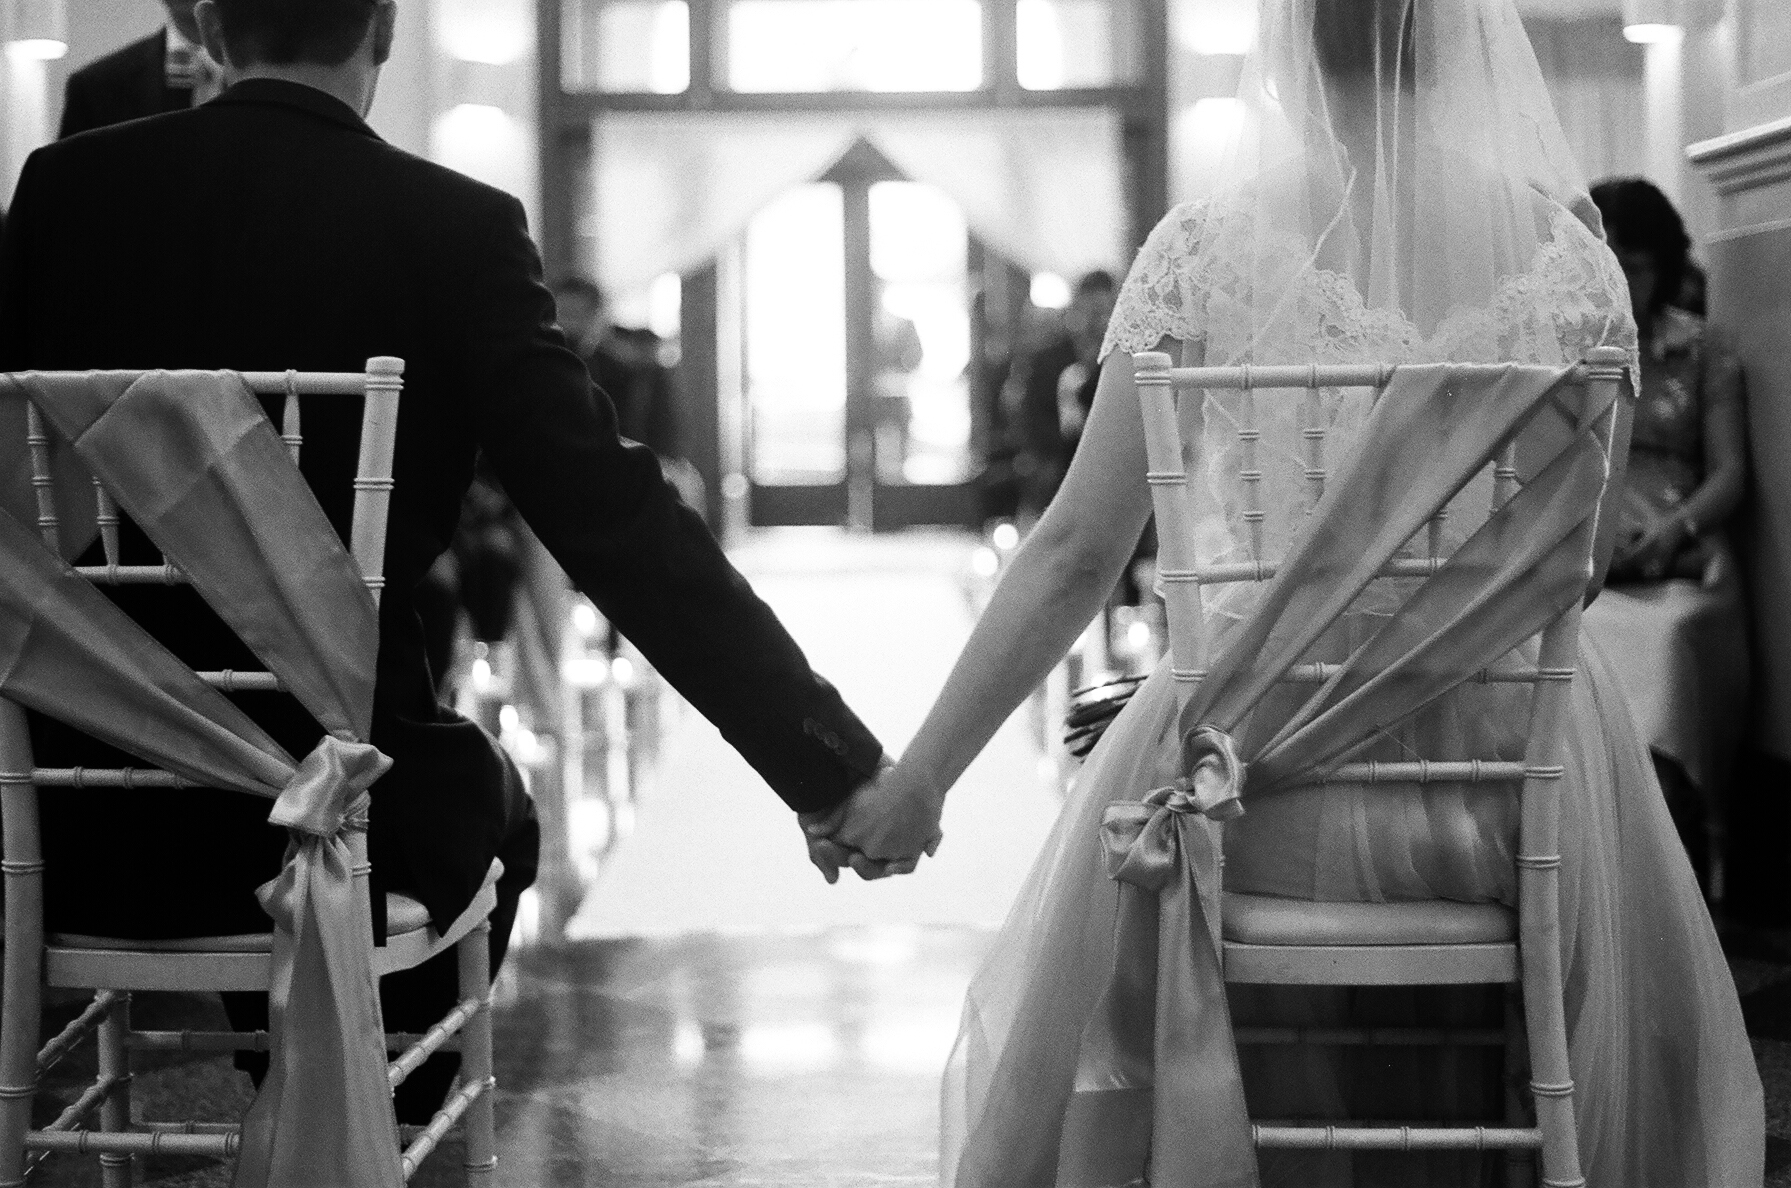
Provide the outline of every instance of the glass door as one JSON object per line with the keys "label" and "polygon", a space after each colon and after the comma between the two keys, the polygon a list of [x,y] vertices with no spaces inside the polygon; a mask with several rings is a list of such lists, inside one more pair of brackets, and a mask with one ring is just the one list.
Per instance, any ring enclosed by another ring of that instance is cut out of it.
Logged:
{"label": "glass door", "polygon": [[847,522],[847,466],[848,385],[843,191],[835,182],[822,181],[790,189],[752,218],[745,235],[743,282],[743,368],[746,409],[744,450],[753,524],[822,524]]}
{"label": "glass door", "polygon": [[918,524],[975,524],[971,476],[969,239],[962,211],[941,190],[906,180],[871,146],[861,142],[818,182],[792,188],[756,216],[745,234],[742,314],[750,520],[754,525],[841,524],[883,531]]}

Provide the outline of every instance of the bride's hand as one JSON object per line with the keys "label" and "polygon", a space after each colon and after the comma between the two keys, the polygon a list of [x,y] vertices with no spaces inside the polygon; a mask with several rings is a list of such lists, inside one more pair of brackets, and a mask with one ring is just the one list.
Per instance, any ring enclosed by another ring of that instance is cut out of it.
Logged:
{"label": "bride's hand", "polygon": [[832,883],[840,867],[849,866],[865,880],[912,872],[922,855],[933,855],[943,835],[938,825],[944,799],[931,782],[910,768],[899,765],[885,768],[877,777],[858,788],[841,806],[829,813],[804,815],[802,820],[811,860]]}
{"label": "bride's hand", "polygon": [[939,826],[944,797],[931,780],[910,764],[899,763],[884,770],[874,782],[861,790],[849,802],[844,820],[834,839],[877,861],[918,860],[923,853],[931,857],[943,836]]}

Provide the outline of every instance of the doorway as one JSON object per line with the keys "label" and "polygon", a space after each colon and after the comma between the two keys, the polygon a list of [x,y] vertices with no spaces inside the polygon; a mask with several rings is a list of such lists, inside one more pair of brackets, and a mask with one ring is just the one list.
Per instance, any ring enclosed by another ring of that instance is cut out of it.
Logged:
{"label": "doorway", "polygon": [[754,526],[841,525],[871,532],[920,525],[977,524],[969,378],[973,244],[961,209],[942,190],[906,179],[871,143],[860,140],[816,181],[793,187],[753,217],[742,242],[740,301],[744,450],[749,522]]}

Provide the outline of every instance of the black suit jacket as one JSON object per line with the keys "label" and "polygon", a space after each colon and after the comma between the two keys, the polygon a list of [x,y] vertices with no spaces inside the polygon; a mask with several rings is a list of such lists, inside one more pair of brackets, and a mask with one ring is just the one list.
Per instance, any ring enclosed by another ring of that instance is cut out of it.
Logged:
{"label": "black suit jacket", "polygon": [[[22,172],[0,254],[0,369],[193,367],[356,371],[373,354],[406,359],[387,551],[373,739],[396,763],[374,790],[371,847],[377,879],[419,897],[439,923],[454,918],[471,897],[499,843],[502,766],[486,733],[437,704],[413,590],[449,541],[481,451],[529,524],[578,585],[795,810],[831,808],[874,771],[882,750],[727,560],[696,514],[678,500],[649,451],[618,438],[614,409],[562,337],[519,202],[504,193],[385,144],[339,100],[298,84],[252,79],[201,107],[84,134],[35,151]],[[188,589],[120,590],[118,601],[190,663],[206,668],[249,665],[241,646]],[[340,534],[348,536],[359,410],[352,402],[307,401],[302,470]],[[228,819],[244,841],[236,879],[269,878],[280,841],[263,823],[267,805],[218,792],[178,807],[179,828]],[[301,756],[321,732],[287,697],[263,694],[241,700],[292,752]],[[125,837],[113,855],[149,887],[173,887],[190,874],[179,862],[144,858],[142,841]],[[106,808],[150,830],[149,814],[112,800]],[[37,730],[39,753],[76,745]],[[206,864],[238,861],[213,849]]]}
{"label": "black suit jacket", "polygon": [[192,90],[167,86],[165,80],[166,30],[132,43],[77,70],[67,78],[59,138],[152,115],[186,109],[191,105]]}

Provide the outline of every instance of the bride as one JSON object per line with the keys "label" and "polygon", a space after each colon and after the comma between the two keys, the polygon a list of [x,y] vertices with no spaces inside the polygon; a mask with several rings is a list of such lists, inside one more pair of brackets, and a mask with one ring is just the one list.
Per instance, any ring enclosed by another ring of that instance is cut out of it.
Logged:
{"label": "bride", "polygon": [[[1574,363],[1597,345],[1636,351],[1626,289],[1565,143],[1512,0],[1261,0],[1259,35],[1240,82],[1242,125],[1211,197],[1175,208],[1152,232],[1132,267],[1107,333],[1095,406],[1064,486],[1010,568],[912,746],[874,794],[885,808],[842,827],[834,839],[873,858],[916,854],[935,837],[943,796],[1011,712],[1051,669],[1106,599],[1150,513],[1141,419],[1129,352],[1165,349],[1186,365],[1400,362]],[[1562,946],[1582,1165],[1593,1188],[1685,1188],[1762,1182],[1763,1098],[1728,971],[1643,751],[1601,658],[1583,642],[1564,755]],[[1179,752],[1174,691],[1162,667],[1143,686],[1094,752],[969,994],[943,1091],[942,1185],[1037,1188],[1058,1183],[1079,1043],[1113,963],[1117,886],[1104,873],[1096,837],[1104,808],[1175,780]],[[1315,901],[1442,899],[1513,902],[1516,792],[1329,784],[1258,795],[1223,835],[1226,889]],[[1237,394],[1208,393],[1199,412],[1191,470],[1202,564],[1283,555],[1309,501],[1297,400],[1258,399],[1261,520],[1242,512]],[[1364,1094],[1499,1117],[1499,1069],[1464,1054],[1406,1062],[1245,1053],[1243,1079],[1255,1112],[1336,1118]],[[1448,694],[1359,758],[1507,753],[1524,730],[1524,691],[1485,685]],[[1274,1153],[1259,1159],[1260,1183],[1487,1183],[1497,1165],[1481,1156]],[[1231,988],[1233,1014],[1309,1023],[1357,1022],[1368,997],[1337,989]],[[1371,404],[1363,392],[1324,391],[1321,419],[1333,465],[1347,461]],[[1243,583],[1205,597],[1206,633],[1218,655],[1261,591]],[[1433,1024],[1483,1025],[1473,991],[1438,990],[1404,1001]],[[1151,1166],[1135,1184],[1232,1184],[1205,1166]],[[1330,634],[1333,647],[1397,606],[1358,602]],[[1477,527],[1473,515],[1450,516],[1451,546]]]}

